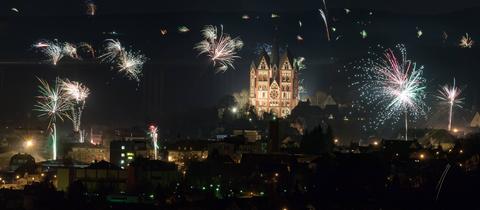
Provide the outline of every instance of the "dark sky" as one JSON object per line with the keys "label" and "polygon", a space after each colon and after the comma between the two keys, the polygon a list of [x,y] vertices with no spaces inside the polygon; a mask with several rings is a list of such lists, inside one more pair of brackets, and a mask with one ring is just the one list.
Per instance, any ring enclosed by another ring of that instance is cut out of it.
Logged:
{"label": "dark sky", "polygon": [[[467,84],[467,108],[477,105],[479,54],[478,48],[460,49],[457,45],[460,36],[468,32],[472,38],[480,40],[480,33],[477,21],[480,17],[476,12],[480,2],[463,0],[455,1],[365,1],[351,0],[327,2],[330,26],[337,28],[332,37],[339,37],[338,41],[326,42],[322,21],[316,10],[322,6],[321,1],[291,1],[281,0],[259,1],[197,1],[97,0],[98,11],[95,17],[86,17],[84,1],[64,0],[1,0],[0,5],[0,39],[3,43],[0,48],[0,120],[15,122],[35,118],[32,112],[37,83],[35,76],[51,80],[58,76],[80,81],[93,89],[84,112],[85,124],[107,124],[130,125],[142,123],[146,120],[171,120],[167,115],[213,105],[224,95],[248,87],[248,67],[255,58],[254,52],[257,44],[271,42],[276,27],[281,44],[289,47],[295,56],[304,56],[307,60],[307,71],[302,75],[306,86],[312,93],[319,89],[332,93],[338,100],[349,101],[352,97],[347,87],[349,74],[341,71],[348,64],[365,56],[370,49],[378,45],[390,47],[402,42],[406,45],[411,58],[425,66],[425,74],[429,77],[430,92],[434,92],[438,86],[450,81],[455,76],[460,83]],[[143,51],[149,59],[144,68],[145,76],[139,84],[128,80],[93,59],[78,61],[64,59],[56,66],[40,63],[43,58],[29,47],[38,39],[56,39],[75,43],[88,42],[99,50],[105,38],[116,38],[129,48]],[[230,70],[223,74],[215,74],[207,58],[198,54],[191,48],[202,39],[199,32],[207,24],[224,25],[225,32],[241,37],[246,44],[239,54],[242,58],[235,61],[236,70]],[[182,25],[188,26],[191,31],[183,34],[177,33],[176,28]],[[365,29],[369,34],[368,39],[362,39],[358,33]],[[270,19],[271,11],[280,14],[280,19]],[[442,42],[442,31],[448,32],[449,40]],[[424,34],[419,40],[416,36],[417,28],[422,30]],[[160,28],[168,28],[168,34],[161,37]],[[245,12],[252,17],[249,21],[240,18]],[[115,37],[104,32],[117,31],[120,35]],[[301,34],[305,41],[299,42],[294,38]],[[345,15],[344,7],[350,8],[352,13]],[[11,11],[12,6],[20,10],[19,14]],[[299,19],[304,24],[298,28]]]}
{"label": "dark sky", "polygon": [[[297,0],[299,1],[285,0],[211,0],[200,1],[192,0],[130,0],[90,0],[97,4],[100,12],[104,14],[139,14],[152,13],[197,11],[204,12],[224,12],[255,11],[259,12],[272,11],[280,12],[305,11],[322,6],[322,0]],[[330,1],[326,0],[328,8],[355,8],[370,9],[392,11],[402,13],[439,13],[450,12],[473,7],[480,6],[480,2],[475,0],[459,0],[455,1],[437,0],[403,0],[399,1],[377,0],[338,0]],[[30,0],[4,0],[0,3],[2,10],[2,15],[9,12],[4,10],[13,7],[17,8],[25,14],[32,15],[74,15],[81,11],[85,1],[81,0],[44,0],[40,1]]]}

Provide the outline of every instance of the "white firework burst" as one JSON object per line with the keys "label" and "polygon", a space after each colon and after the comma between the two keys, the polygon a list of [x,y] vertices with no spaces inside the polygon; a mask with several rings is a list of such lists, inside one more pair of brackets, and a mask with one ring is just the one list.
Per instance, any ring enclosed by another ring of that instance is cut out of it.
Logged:
{"label": "white firework burst", "polygon": [[231,38],[230,35],[223,33],[223,25],[220,26],[220,31],[218,31],[216,26],[206,25],[202,31],[203,36],[204,40],[199,43],[193,48],[199,51],[199,54],[206,54],[212,61],[215,68],[218,72],[224,72],[230,67],[234,69],[233,63],[236,58],[240,58],[239,57],[236,52],[241,49],[244,45],[242,41],[239,37]]}

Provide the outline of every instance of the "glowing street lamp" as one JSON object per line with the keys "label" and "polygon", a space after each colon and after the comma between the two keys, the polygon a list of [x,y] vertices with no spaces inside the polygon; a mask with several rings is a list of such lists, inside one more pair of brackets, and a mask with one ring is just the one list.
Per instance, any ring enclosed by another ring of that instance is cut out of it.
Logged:
{"label": "glowing street lamp", "polygon": [[34,143],[33,139],[26,139],[24,143],[24,148],[27,149],[31,148],[34,144]]}

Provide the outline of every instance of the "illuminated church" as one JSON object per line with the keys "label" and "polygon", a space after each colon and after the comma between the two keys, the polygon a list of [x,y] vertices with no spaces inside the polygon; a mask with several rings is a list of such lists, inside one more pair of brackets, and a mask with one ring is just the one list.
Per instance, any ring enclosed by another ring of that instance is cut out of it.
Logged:
{"label": "illuminated church", "polygon": [[282,117],[288,116],[293,108],[297,105],[299,100],[298,93],[298,69],[294,63],[294,59],[288,49],[281,54],[275,42],[270,55],[264,50],[261,54],[257,62],[252,62],[250,69],[250,85],[249,90],[250,104],[255,107],[256,112],[260,117],[265,112],[274,114],[275,116]]}

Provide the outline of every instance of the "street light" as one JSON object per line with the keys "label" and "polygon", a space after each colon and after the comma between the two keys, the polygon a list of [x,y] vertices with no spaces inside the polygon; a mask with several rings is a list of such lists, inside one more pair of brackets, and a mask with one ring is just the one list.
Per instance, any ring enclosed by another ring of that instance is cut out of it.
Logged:
{"label": "street light", "polygon": [[237,113],[238,111],[237,107],[232,107],[231,110],[232,113]]}
{"label": "street light", "polygon": [[420,159],[423,159],[421,160],[425,159],[425,155],[424,154],[420,154]]}
{"label": "street light", "polygon": [[26,139],[24,143],[24,147],[27,149],[32,147],[34,144],[34,143],[33,139]]}

